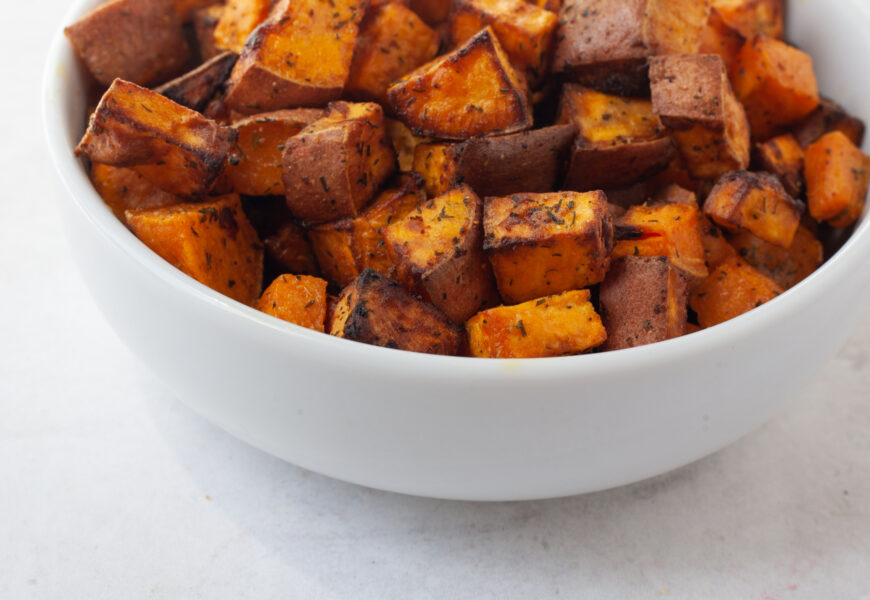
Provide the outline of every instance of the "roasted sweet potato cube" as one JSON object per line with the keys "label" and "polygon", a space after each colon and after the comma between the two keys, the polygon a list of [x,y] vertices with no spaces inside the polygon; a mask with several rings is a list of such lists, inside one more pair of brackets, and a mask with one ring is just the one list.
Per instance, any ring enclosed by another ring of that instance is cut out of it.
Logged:
{"label": "roasted sweet potato cube", "polygon": [[491,26],[513,66],[524,73],[533,87],[538,85],[547,74],[551,48],[558,17],[555,13],[522,0],[454,0],[449,19],[451,40],[454,45],[460,45],[470,38],[487,25]]}
{"label": "roasted sweet potato cube", "polygon": [[481,196],[507,195],[516,192],[546,192],[555,190],[575,129],[573,125],[557,125],[549,127],[501,136],[474,138],[459,143],[423,144],[416,147],[414,169],[423,176],[429,196],[439,195],[462,183],[468,184]]}
{"label": "roasted sweet potato cube", "polygon": [[615,224],[617,241],[614,247],[612,255],[614,259],[626,256],[664,256],[669,258],[672,264],[685,272],[691,281],[704,278],[708,273],[705,263],[704,247],[701,239],[700,210],[695,206],[685,203],[662,203],[658,204],[632,206]]}
{"label": "roasted sweet potato cube", "polygon": [[533,120],[527,86],[515,73],[491,28],[487,26],[459,48],[424,65],[393,84],[388,91],[389,102],[396,115],[416,134],[451,140],[461,140],[476,136],[512,133],[530,128]]}
{"label": "roasted sweet potato cube", "polygon": [[138,238],[152,250],[178,269],[216,291],[245,304],[252,304],[259,297],[262,286],[263,264],[263,248],[255,231],[244,214],[237,194],[212,199],[204,203],[185,203],[161,208],[126,211],[127,222]]}
{"label": "roasted sweet potato cube", "polygon": [[763,36],[757,36],[745,43],[736,59],[731,74],[735,92],[745,108],[753,138],[760,141],[768,139],[781,127],[797,122],[809,115],[820,103],[812,59],[809,55],[781,41]]}
{"label": "roasted sweet potato cube", "polygon": [[785,289],[789,289],[807,277],[821,265],[824,259],[822,243],[806,228],[802,226],[797,230],[790,248],[786,249],[771,244],[747,232],[743,232],[733,237],[730,242],[741,258]]}
{"label": "roasted sweet potato cube", "polygon": [[321,332],[325,332],[327,305],[327,282],[320,278],[308,276],[285,274],[274,280],[256,303],[254,307],[259,310],[285,321]]}
{"label": "roasted sweet potato cube", "polygon": [[408,0],[408,6],[428,24],[431,26],[437,25],[447,20],[450,10],[452,4],[452,0]]}
{"label": "roasted sweet potato cube", "polygon": [[267,259],[277,264],[278,270],[301,275],[316,275],[320,273],[311,245],[304,229],[289,220],[281,225],[263,240]]}
{"label": "roasted sweet potato cube", "polygon": [[119,220],[126,221],[125,211],[129,210],[157,208],[183,202],[180,198],[161,189],[133,170],[126,168],[93,163],[90,169],[90,177],[97,192]]}
{"label": "roasted sweet potato cube", "polygon": [[685,275],[665,257],[641,257],[627,256],[613,262],[606,278],[601,285],[599,298],[602,319],[607,332],[607,339],[603,350],[615,350],[639,346],[682,336],[685,332],[687,317],[688,287]]}
{"label": "roasted sweet potato cube", "polygon": [[309,235],[316,255],[325,277],[341,287],[348,285],[367,267],[389,277],[395,277],[395,266],[384,238],[384,229],[392,223],[398,222],[425,200],[425,193],[418,177],[409,175],[402,178],[396,184],[382,191],[371,205],[357,217],[320,225],[310,230]]}
{"label": "roasted sweet potato cube", "polygon": [[671,185],[677,185],[690,191],[697,192],[702,181],[693,179],[690,175],[679,152],[665,169],[651,178],[646,183],[648,197],[653,195],[660,190]]}
{"label": "roasted sweet potato cube", "polygon": [[676,55],[651,58],[650,73],[653,111],[660,116],[664,124],[674,130],[674,136],[689,172],[694,178],[713,179],[730,171],[748,168],[750,156],[750,134],[745,112],[732,90],[722,59],[716,55]]}
{"label": "roasted sweet potato cube", "polygon": [[746,39],[739,31],[728,24],[714,6],[711,11],[706,25],[701,34],[700,54],[718,54],[723,60],[726,70],[730,71]]}
{"label": "roasted sweet potato cube", "polygon": [[803,194],[804,188],[803,170],[804,162],[804,151],[792,134],[785,134],[771,139],[757,146],[755,153],[755,159],[759,167],[765,171],[775,174],[780,180],[787,193],[798,199]]}
{"label": "roasted sweet potato cube", "polygon": [[155,91],[181,105],[197,111],[202,111],[208,102],[213,99],[225,82],[237,59],[236,55],[227,52],[214,57],[193,70],[155,89]]}
{"label": "roasted sweet potato cube", "polygon": [[700,47],[702,32],[707,23],[710,9],[710,0],[646,0],[643,31],[644,42],[652,55],[672,54],[688,54],[697,53]]}
{"label": "roasted sweet potato cube", "polygon": [[288,140],[319,119],[323,117],[324,111],[317,109],[289,109],[242,118],[231,125],[238,135],[236,145],[228,156],[224,176],[232,191],[251,196],[282,195],[286,192],[283,181],[283,156]]}
{"label": "roasted sweet potato cube", "polygon": [[767,302],[783,292],[782,288],[771,279],[761,273],[739,257],[732,257],[717,266],[697,289],[692,292],[689,299],[689,306],[697,313],[699,325],[704,328],[711,327],[741,315]]}
{"label": "roasted sweet potato cube", "polygon": [[701,213],[700,218],[702,244],[704,248],[705,262],[707,269],[711,271],[719,264],[729,258],[736,256],[737,252],[725,237],[720,228],[705,215]]}
{"label": "roasted sweet potato cube", "polygon": [[800,145],[805,148],[816,141],[825,134],[837,130],[843,133],[857,146],[861,147],[864,139],[865,125],[861,120],[851,115],[842,107],[826,99],[822,98],[819,105],[806,119],[794,126],[792,133]]}
{"label": "roasted sweet potato cube", "polygon": [[241,53],[248,38],[255,28],[261,24],[269,15],[272,5],[272,0],[227,0],[224,10],[216,26],[214,34],[216,47],[224,51],[229,51],[237,54]]}
{"label": "roasted sweet potato cube", "polygon": [[531,3],[541,8],[548,10],[557,14],[560,12],[562,4],[562,0],[532,0]]}
{"label": "roasted sweet potato cube", "polygon": [[387,249],[396,267],[396,279],[406,287],[431,303],[455,323],[463,322],[482,308],[492,298],[494,286],[491,268],[482,248],[482,230],[483,202],[468,186],[461,186],[417,206],[402,219],[385,227],[382,231]]}
{"label": "roasted sweet potato cube", "polygon": [[345,288],[335,305],[329,328],[329,334],[373,345],[431,354],[456,355],[464,342],[462,328],[452,323],[437,309],[412,295],[395,282],[372,270],[364,270],[353,283]]}
{"label": "roasted sweet potato cube", "polygon": [[161,83],[181,73],[188,61],[190,53],[182,27],[182,22],[176,12],[172,0],[113,0],[100,6],[79,21],[65,29],[65,33],[88,69],[99,83],[108,86],[117,78],[148,86]]}
{"label": "roasted sweet potato cube", "polygon": [[484,247],[491,261],[500,293],[507,303],[517,303],[559,292],[587,287],[603,281],[610,263],[610,256],[613,245],[613,223],[605,195],[600,191],[586,193],[560,192],[545,194],[520,194],[486,199],[484,222]]}
{"label": "roasted sweet potato cube", "polygon": [[733,233],[742,230],[749,231],[758,237],[783,248],[789,247],[804,210],[803,204],[789,196],[777,177],[769,173],[757,173],[742,171],[728,174],[719,179],[709,194],[704,204],[703,210],[714,222]]}
{"label": "roasted sweet potato cube", "polygon": [[870,159],[840,131],[834,131],[825,135],[806,149],[805,160],[805,173],[809,211],[811,216],[818,221],[826,221],[834,227],[847,227],[856,221],[862,214],[870,180]]}
{"label": "roasted sweet potato cube", "polygon": [[223,127],[194,111],[182,106],[155,92],[121,80],[116,80],[102,98],[76,151],[77,155],[87,157],[93,162],[115,166],[132,167],[163,190],[185,198],[199,197],[207,192],[223,168],[225,159],[236,137],[234,130]]}
{"label": "roasted sweet potato cube", "polygon": [[200,57],[206,61],[222,53],[215,44],[214,33],[218,22],[224,10],[224,5],[221,3],[217,3],[198,10],[194,13],[193,20],[193,29],[199,52]]}
{"label": "roasted sweet potato cube", "polygon": [[385,118],[387,133],[391,140],[393,147],[396,152],[400,172],[409,172],[414,170],[415,149],[418,145],[430,142],[429,138],[415,136],[412,131],[399,120]]}
{"label": "roasted sweet potato cube", "polygon": [[345,91],[355,98],[387,104],[387,88],[403,75],[430,61],[437,55],[441,41],[437,33],[429,27],[412,11],[399,2],[391,2],[372,8],[360,26],[359,40],[354,55]]}
{"label": "roasted sweet potato cube", "polygon": [[232,109],[247,114],[304,106],[315,107],[339,98],[349,74],[352,57],[357,40],[359,23],[365,11],[367,0],[333,0],[329,3],[318,0],[281,0],[266,20],[250,36],[229,79],[226,102]]}
{"label": "roasted sweet potato cube", "polygon": [[501,306],[483,311],[468,320],[466,325],[471,356],[482,358],[531,358],[550,357],[577,354],[599,346],[606,340],[607,334],[599,316],[590,301],[590,292],[586,290],[573,290],[511,306]]}
{"label": "roasted sweet potato cube", "polygon": [[356,216],[374,196],[383,182],[393,173],[396,167],[396,157],[386,132],[382,109],[378,104],[337,102],[330,104],[325,117],[311,124],[286,142],[283,159],[283,178],[288,205],[295,216],[309,224],[316,224]]}
{"label": "roasted sweet potato cube", "polygon": [[558,123],[574,123],[577,127],[578,133],[573,147],[564,185],[565,189],[584,191],[627,186],[652,176],[666,168],[674,157],[676,151],[672,141],[657,115],[653,114],[651,102],[645,99],[629,98],[606,94],[574,84],[566,84],[563,89],[557,119]]}
{"label": "roasted sweet potato cube", "polygon": [[781,38],[784,30],[783,16],[784,10],[784,0],[712,0],[713,8],[720,13],[724,22],[738,31],[745,37],[750,38],[756,35],[763,35],[773,38]]}

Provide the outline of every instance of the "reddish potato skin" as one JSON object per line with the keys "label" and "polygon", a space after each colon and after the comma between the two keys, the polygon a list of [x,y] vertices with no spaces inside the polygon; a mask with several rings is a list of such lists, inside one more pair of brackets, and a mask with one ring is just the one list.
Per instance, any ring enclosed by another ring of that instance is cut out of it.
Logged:
{"label": "reddish potato skin", "polygon": [[676,154],[676,148],[673,141],[669,136],[653,140],[627,141],[621,144],[606,146],[588,144],[578,138],[574,144],[563,188],[571,190],[586,191],[626,186],[649,178],[666,169]]}
{"label": "reddish potato skin", "polygon": [[799,144],[805,149],[827,133],[838,130],[848,137],[852,143],[859,147],[863,144],[865,125],[861,120],[849,114],[844,108],[825,98],[821,98],[819,106],[802,121],[793,127],[792,133]]}

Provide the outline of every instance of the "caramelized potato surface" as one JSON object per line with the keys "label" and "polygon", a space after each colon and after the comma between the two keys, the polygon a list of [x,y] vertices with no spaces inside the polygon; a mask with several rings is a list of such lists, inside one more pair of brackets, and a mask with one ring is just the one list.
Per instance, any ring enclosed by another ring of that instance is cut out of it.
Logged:
{"label": "caramelized potato surface", "polygon": [[214,32],[215,43],[217,48],[237,54],[241,54],[246,41],[255,28],[263,22],[269,15],[272,5],[272,0],[227,0]]}
{"label": "caramelized potato surface", "polygon": [[823,246],[807,228],[800,226],[797,231],[790,247],[785,249],[766,242],[748,232],[739,233],[729,241],[741,258],[785,289],[792,287],[814,272],[823,263]]}
{"label": "caramelized potato surface", "polygon": [[327,282],[320,278],[308,276],[285,274],[274,280],[253,307],[282,320],[321,332],[325,332],[325,327],[327,307]]}
{"label": "caramelized potato surface", "polygon": [[870,181],[870,159],[839,130],[827,134],[807,148],[805,156],[805,172],[809,210],[811,216],[818,221],[826,221],[834,227],[846,227],[854,223],[862,214]]}
{"label": "caramelized potato surface", "polygon": [[213,99],[226,80],[236,61],[237,57],[231,53],[223,53],[205,62],[195,69],[155,89],[156,92],[185,107],[201,112],[209,101]]}
{"label": "caramelized potato surface", "polygon": [[183,202],[180,198],[161,189],[149,181],[132,169],[93,163],[90,169],[90,177],[97,192],[119,220],[126,222],[125,211],[130,210],[157,208]]}
{"label": "caramelized potato surface", "polygon": [[782,293],[783,289],[772,280],[761,273],[739,257],[733,257],[718,265],[698,288],[690,295],[689,305],[697,314],[699,323],[703,328],[711,327],[736,317],[758,307]]}
{"label": "caramelized potato surface", "polygon": [[787,193],[796,199],[801,197],[805,187],[803,175],[804,159],[804,151],[792,134],[785,134],[771,139],[764,143],[757,146],[756,151],[756,160],[759,166],[765,171],[775,174],[780,180]]}

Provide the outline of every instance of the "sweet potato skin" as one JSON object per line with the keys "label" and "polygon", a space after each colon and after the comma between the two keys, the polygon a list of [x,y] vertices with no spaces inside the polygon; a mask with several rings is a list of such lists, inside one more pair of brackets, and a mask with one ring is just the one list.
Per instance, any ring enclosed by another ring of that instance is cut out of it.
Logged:
{"label": "sweet potato skin", "polygon": [[235,139],[235,131],[219,125],[196,112],[177,104],[155,92],[121,80],[116,80],[105,94],[92,117],[87,131],[76,149],[76,155],[88,157],[91,161],[116,166],[135,167],[138,172],[166,191],[185,198],[196,198],[206,193],[223,168],[225,159]]}
{"label": "sweet potato skin", "polygon": [[466,326],[471,355],[480,358],[539,358],[577,354],[601,345],[608,336],[604,327],[590,300],[590,292],[586,290],[572,290],[556,295],[552,295],[513,306],[501,306],[483,311],[468,320]]}
{"label": "sweet potato skin", "polygon": [[697,313],[699,325],[704,328],[711,327],[741,315],[767,302],[783,292],[782,288],[769,278],[759,272],[739,257],[733,257],[720,264],[690,296],[689,305]]}
{"label": "sweet potato skin", "polygon": [[757,35],[763,35],[777,39],[782,38],[784,30],[784,0],[712,0],[713,7],[720,13],[724,22],[735,29],[744,37],[751,38]]}
{"label": "sweet potato skin", "polygon": [[435,306],[453,322],[461,323],[482,308],[493,296],[494,284],[491,268],[482,248],[482,230],[483,202],[470,187],[463,185],[418,206],[402,219],[387,226],[383,231],[387,249],[396,267],[396,280]]}
{"label": "sweet potato skin", "polygon": [[639,346],[684,336],[687,320],[688,286],[686,276],[665,257],[641,257],[627,256],[614,261],[600,289],[601,316],[608,334],[603,350],[615,350]]}
{"label": "sweet potato skin", "polygon": [[256,233],[244,214],[238,195],[228,195],[203,203],[181,204],[155,209],[126,211],[127,222],[139,239],[168,262],[190,276],[218,292],[250,306],[259,297],[262,286],[263,262],[263,250]]}
{"label": "sweet potato skin", "polygon": [[517,303],[569,290],[587,287],[603,280],[610,263],[610,256],[613,245],[613,223],[604,192],[598,191],[589,193],[559,192],[548,194],[515,194],[511,196],[486,199],[484,219],[484,248],[490,258],[500,293],[507,303]]}
{"label": "sweet potato skin", "polygon": [[793,127],[792,133],[802,148],[806,148],[827,133],[837,130],[844,134],[858,147],[862,147],[865,130],[865,125],[861,120],[848,113],[845,109],[833,102],[824,98],[820,98],[819,106],[802,121]]}
{"label": "sweet potato skin", "polygon": [[324,111],[317,109],[289,109],[262,114],[237,120],[231,126],[237,133],[237,141],[227,159],[224,177],[232,191],[251,196],[284,195],[285,191],[283,179],[283,156],[287,140],[297,134],[309,125],[323,117]]}
{"label": "sweet potato skin", "polygon": [[320,278],[308,276],[285,274],[274,280],[264,292],[254,306],[256,309],[288,322],[321,332],[325,331],[327,304],[327,282]]}
{"label": "sweet potato skin", "polygon": [[527,85],[517,77],[491,28],[486,27],[459,48],[424,65],[393,84],[387,93],[392,110],[416,134],[448,140],[462,140],[476,136],[505,134],[532,128],[533,118]]}
{"label": "sweet potato skin", "polygon": [[326,116],[312,124],[287,141],[283,158],[283,178],[288,205],[295,216],[308,224],[316,224],[356,216],[372,198],[384,181],[396,170],[396,157],[386,132],[382,109],[379,105],[371,103],[358,104],[338,102],[329,105]]}
{"label": "sweet potato skin", "polygon": [[161,189],[131,169],[106,165],[93,162],[90,169],[90,177],[97,192],[119,220],[126,222],[126,211],[131,210],[157,208],[183,202],[180,198]]}
{"label": "sweet potato skin", "polygon": [[870,159],[840,131],[834,131],[825,135],[806,149],[805,160],[805,173],[809,211],[811,216],[818,221],[826,221],[834,227],[846,227],[854,223],[862,214],[870,181]]}
{"label": "sweet potato skin", "polygon": [[823,248],[821,242],[806,228],[800,225],[790,247],[785,249],[766,242],[748,232],[741,232],[729,241],[740,257],[762,273],[774,281],[783,289],[789,289],[804,279],[817,269],[823,262]]}
{"label": "sweet potato skin", "polygon": [[97,81],[107,87],[117,78],[123,79],[144,86],[159,84],[181,73],[189,59],[190,53],[182,28],[182,23],[171,0],[114,0],[99,7],[77,22],[65,29],[65,33],[78,54]]}
{"label": "sweet potato skin", "polygon": [[804,209],[803,204],[789,196],[776,176],[767,172],[757,173],[742,171],[728,174],[719,179],[709,194],[704,205],[704,212],[719,225],[732,232],[743,230],[749,231],[758,237],[783,248],[788,248],[799,225]]}
{"label": "sweet potato skin", "polygon": [[464,338],[461,328],[451,322],[436,309],[411,295],[397,283],[371,270],[364,270],[353,283],[345,288],[336,302],[328,333],[339,337],[373,345],[431,354],[454,355],[459,353]]}
{"label": "sweet potato skin", "polygon": [[699,54],[716,54],[721,57],[729,73],[746,39],[739,31],[731,26],[725,21],[717,8],[713,5],[706,25],[701,35],[701,44],[699,50]]}
{"label": "sweet potato skin", "polygon": [[155,91],[181,105],[196,111],[201,112],[209,101],[214,97],[229,75],[237,59],[236,55],[229,53],[223,53],[208,60],[192,71],[160,86]]}

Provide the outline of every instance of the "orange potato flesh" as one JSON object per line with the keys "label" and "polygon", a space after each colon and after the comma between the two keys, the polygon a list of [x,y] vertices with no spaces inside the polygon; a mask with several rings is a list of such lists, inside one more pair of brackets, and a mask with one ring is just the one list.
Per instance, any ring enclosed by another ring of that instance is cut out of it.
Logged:
{"label": "orange potato flesh", "polygon": [[193,18],[193,28],[200,55],[204,61],[219,55],[222,51],[215,46],[214,32],[224,10],[224,4],[218,3],[207,6],[196,11]]}
{"label": "orange potato flesh", "polygon": [[353,250],[353,231],[351,219],[345,219],[325,224],[309,229],[308,235],[321,272],[327,280],[341,287],[348,285],[359,276],[361,271]]}
{"label": "orange potato flesh", "polygon": [[131,169],[95,163],[91,165],[90,176],[95,188],[104,201],[119,219],[126,222],[125,211],[130,210],[156,208],[183,202],[180,198],[164,191]]}
{"label": "orange potato flesh", "polygon": [[804,188],[803,170],[804,162],[804,151],[793,135],[785,134],[771,139],[756,148],[756,157],[759,164],[764,170],[777,175],[788,193],[793,197],[797,198],[802,195]]}
{"label": "orange potato flesh", "polygon": [[447,20],[452,3],[452,0],[408,0],[408,4],[409,8],[423,19],[429,26],[435,26]]}
{"label": "orange potato flesh", "polygon": [[461,47],[419,68],[401,79],[389,88],[388,95],[392,109],[414,133],[445,139],[460,140],[475,136],[510,133],[530,128],[533,122],[527,87],[517,76],[507,59],[492,29],[487,27],[469,40]]}
{"label": "orange potato flesh", "polygon": [[615,141],[642,139],[654,139],[662,136],[666,131],[659,117],[652,112],[652,103],[646,99],[624,97],[602,93],[576,84],[567,83],[563,89],[556,123],[571,123],[577,126],[579,136],[592,143],[607,143]]}
{"label": "orange potato flesh", "polygon": [[784,30],[783,16],[784,10],[784,0],[712,0],[713,9],[720,13],[724,22],[738,31],[745,37],[750,38],[756,35],[763,35],[773,38],[781,38]]}
{"label": "orange potato flesh", "polygon": [[700,279],[706,277],[708,272],[705,262],[705,252],[701,235],[700,210],[694,205],[682,203],[671,203],[667,204],[641,205],[631,207],[616,223],[617,230],[623,230],[633,233],[627,238],[616,242],[613,252],[614,259],[626,256],[665,256],[692,279]]}
{"label": "orange potato flesh", "polygon": [[747,232],[743,232],[729,240],[741,258],[765,275],[773,280],[784,289],[789,289],[804,279],[817,269],[823,263],[823,246],[807,228],[800,226],[797,231],[790,247],[785,249],[766,242]]}
{"label": "orange potato flesh", "polygon": [[438,196],[447,192],[452,187],[458,164],[454,155],[454,144],[444,143],[427,143],[416,146],[413,161],[413,170],[421,175],[425,183],[427,194],[431,197]]}
{"label": "orange potato flesh", "polygon": [[516,69],[525,73],[533,86],[541,82],[546,74],[552,41],[558,18],[556,14],[522,0],[454,0],[450,16],[450,32],[452,43],[459,46],[487,25],[491,25],[509,59]]}
{"label": "orange potato flesh", "polygon": [[736,250],[729,241],[725,239],[724,235],[721,231],[707,216],[702,214],[700,217],[701,227],[701,236],[705,257],[705,263],[709,270],[713,270],[717,265],[736,255]]}
{"label": "orange potato flesh", "polygon": [[323,111],[316,109],[296,109],[271,112],[241,119],[231,125],[238,133],[236,145],[228,157],[224,175],[233,192],[252,196],[283,195],[285,191],[282,175],[282,159],[286,141],[323,116]]}
{"label": "orange potato flesh", "polygon": [[426,143],[430,140],[427,138],[416,136],[401,121],[385,118],[387,133],[396,152],[399,165],[400,172],[409,172],[413,170],[420,172],[414,165],[416,147]]}
{"label": "orange potato flesh", "polygon": [[440,45],[440,40],[436,32],[429,27],[412,11],[403,5],[395,2],[390,2],[372,10],[362,23],[345,91],[354,97],[364,100],[376,101],[382,104],[387,104],[387,90],[393,82],[409,72],[430,61],[436,56]]}
{"label": "orange potato flesh", "polygon": [[321,332],[325,332],[325,327],[327,307],[327,282],[317,277],[284,274],[274,280],[255,304],[254,308],[288,322]]}
{"label": "orange potato flesh", "polygon": [[483,311],[468,320],[466,327],[472,356],[483,358],[530,358],[560,356],[580,353],[600,345],[606,340],[607,335],[600,318],[589,300],[591,293],[587,290],[572,290],[556,295],[544,297],[513,306],[501,306]]}
{"label": "orange potato flesh", "polygon": [[260,295],[263,271],[263,250],[256,233],[244,214],[238,195],[234,194],[212,199],[208,202],[180,204],[162,208],[126,211],[127,222],[138,238],[152,250],[178,269],[216,291],[245,304],[252,304]]}
{"label": "orange potato flesh", "polygon": [[699,325],[705,328],[714,326],[743,314],[767,302],[783,292],[781,287],[739,257],[733,257],[720,264],[690,296],[689,305],[697,313]]}
{"label": "orange potato flesh", "polygon": [[263,22],[269,15],[272,4],[271,0],[227,0],[224,10],[217,24],[214,34],[216,46],[221,50],[233,52],[237,54],[241,53],[248,38],[255,28]]}
{"label": "orange potato flesh", "polygon": [[613,247],[613,223],[605,195],[600,191],[586,193],[566,192],[534,194],[518,194],[506,197],[487,198],[484,219],[485,242],[484,247],[491,261],[499,290],[505,301],[511,303],[522,302],[554,293],[587,287],[603,281],[610,263],[610,252]]}
{"label": "orange potato flesh", "polygon": [[710,8],[708,0],[646,0],[645,15],[643,30],[643,36],[650,53],[655,55],[668,54],[690,54],[698,52],[701,41],[701,34],[707,22]]}
{"label": "orange potato flesh", "polygon": [[847,227],[856,221],[862,213],[870,181],[870,159],[840,131],[834,131],[825,135],[806,149],[804,170],[806,179],[808,203],[810,215],[818,221],[826,221],[835,227]]}
{"label": "orange potato flesh", "polygon": [[708,21],[701,35],[701,43],[699,51],[702,54],[718,54],[722,59],[729,73],[738,55],[746,39],[735,29],[727,24],[718,10],[715,7],[711,9]]}
{"label": "orange potato flesh", "polygon": [[745,108],[753,138],[762,142],[772,136],[779,127],[795,123],[810,114],[819,104],[819,95],[811,56],[781,41],[761,36],[757,36],[745,44],[736,58],[731,74],[734,90]]}

